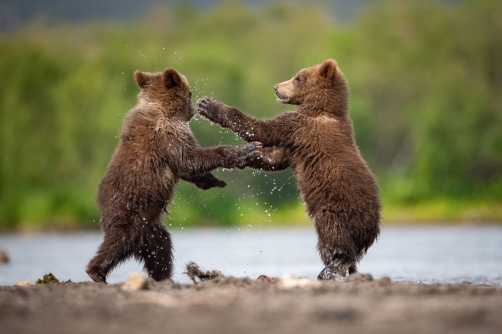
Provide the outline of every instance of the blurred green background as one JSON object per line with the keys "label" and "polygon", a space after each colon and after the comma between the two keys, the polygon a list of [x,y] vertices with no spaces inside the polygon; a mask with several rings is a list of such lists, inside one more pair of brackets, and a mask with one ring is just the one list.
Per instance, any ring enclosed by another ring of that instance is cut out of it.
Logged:
{"label": "blurred green background", "polygon": [[[350,15],[337,13],[337,2],[266,2],[227,1],[205,6],[184,2],[174,3],[145,2],[153,5],[135,17],[101,17],[97,19],[55,19],[55,15],[33,12],[29,19],[12,22],[6,2],[0,25],[0,230],[21,230],[99,228],[95,200],[97,187],[116,145],[123,118],[135,104],[138,91],[131,74],[137,69],[154,72],[173,67],[187,76],[192,88],[194,102],[205,95],[214,97],[260,118],[269,117],[291,108],[276,102],[272,86],[293,76],[299,69],[317,64],[328,58],[335,58],[347,77],[351,91],[351,113],[360,150],[379,180],[383,204],[383,223],[450,222],[502,222],[502,0],[452,1],[399,1],[359,1]],[[176,191],[175,201],[168,207],[171,217],[165,220],[167,226],[268,226],[308,224],[291,171],[272,173],[235,170],[215,172],[230,185],[224,189],[198,190],[192,185],[181,182]],[[201,146],[244,143],[231,133],[197,117],[190,124]]]}

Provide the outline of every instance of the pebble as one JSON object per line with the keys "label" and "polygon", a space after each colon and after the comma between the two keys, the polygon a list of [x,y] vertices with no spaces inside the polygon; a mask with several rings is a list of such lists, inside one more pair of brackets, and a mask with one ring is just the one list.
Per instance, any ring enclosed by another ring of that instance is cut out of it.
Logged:
{"label": "pebble", "polygon": [[319,281],[306,278],[296,278],[292,275],[290,274],[286,274],[281,277],[281,278],[277,283],[277,287],[282,290],[287,290],[295,288],[317,287],[321,285],[321,282]]}
{"label": "pebble", "polygon": [[136,272],[132,272],[134,273],[131,273],[127,281],[122,285],[121,289],[126,291],[147,290],[148,288],[148,279],[143,274]]}
{"label": "pebble", "polygon": [[0,264],[6,264],[10,262],[10,260],[8,254],[5,250],[0,250]]}
{"label": "pebble", "polygon": [[33,285],[29,280],[25,280],[23,281],[16,282],[12,285],[15,286],[20,286],[24,287],[33,286]]}

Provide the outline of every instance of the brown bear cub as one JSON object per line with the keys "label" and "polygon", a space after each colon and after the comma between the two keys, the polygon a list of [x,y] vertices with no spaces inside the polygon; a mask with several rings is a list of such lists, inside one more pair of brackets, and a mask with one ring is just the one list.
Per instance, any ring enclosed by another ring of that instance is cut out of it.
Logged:
{"label": "brown bear cub", "polygon": [[344,280],[348,274],[358,271],[356,265],[379,235],[380,209],[379,190],[375,179],[362,157],[355,143],[352,123],[348,115],[348,87],[343,74],[334,60],[326,60],[324,63],[299,71],[292,79],[274,86],[277,99],[284,104],[299,105],[297,111],[283,113],[273,118],[265,120],[258,120],[245,114],[236,108],[228,106],[214,99],[204,98],[198,102],[198,112],[210,120],[232,130],[246,141],[259,141],[263,143],[262,157],[247,164],[251,167],[267,170],[279,170],[291,167],[296,177],[299,188],[309,216],[314,222],[318,238],[317,247],[325,267],[317,278],[321,280]]}
{"label": "brown bear cub", "polygon": [[191,92],[186,78],[173,69],[167,69],[161,73],[146,73],[139,71],[134,72],[135,81],[141,89],[138,98],[138,105],[130,111],[125,120],[117,149],[112,157],[105,175],[100,183],[97,199],[99,205],[104,239],[95,256],[89,263],[86,269],[89,276],[96,282],[105,282],[109,272],[121,262],[132,256],[143,263],[148,275],[158,281],[171,277],[173,265],[172,247],[170,235],[161,221],[161,215],[171,201],[175,187],[180,179],[193,183],[200,188],[225,187],[226,183],[213,176],[210,171],[219,167],[226,168],[243,167],[247,161],[256,157],[261,147],[261,143],[251,143],[242,147],[220,146],[209,148],[199,147],[187,123],[194,116],[195,111],[191,101]]}

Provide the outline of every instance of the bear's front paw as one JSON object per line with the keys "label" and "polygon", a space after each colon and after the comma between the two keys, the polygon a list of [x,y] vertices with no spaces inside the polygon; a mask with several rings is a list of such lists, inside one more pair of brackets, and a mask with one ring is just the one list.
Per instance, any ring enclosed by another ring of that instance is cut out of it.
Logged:
{"label": "bear's front paw", "polygon": [[197,101],[197,110],[200,115],[213,122],[222,125],[224,124],[227,118],[226,113],[228,106],[221,102],[215,99],[207,97],[205,97]]}
{"label": "bear's front paw", "polygon": [[262,143],[260,142],[252,142],[242,147],[242,153],[240,161],[236,164],[236,167],[242,169],[246,167],[247,163],[261,156],[262,150]]}
{"label": "bear's front paw", "polygon": [[246,155],[246,160],[250,160],[258,157],[261,156],[261,151],[263,147],[262,143],[260,142],[251,142],[244,146],[243,148]]}

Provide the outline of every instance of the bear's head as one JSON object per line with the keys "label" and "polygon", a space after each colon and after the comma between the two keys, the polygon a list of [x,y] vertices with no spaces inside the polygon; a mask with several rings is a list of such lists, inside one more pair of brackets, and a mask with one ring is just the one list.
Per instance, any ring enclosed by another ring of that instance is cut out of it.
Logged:
{"label": "bear's head", "polygon": [[300,70],[293,78],[287,81],[274,85],[275,92],[278,100],[282,103],[287,104],[299,105],[306,104],[322,107],[324,103],[332,104],[335,103],[341,103],[346,105],[348,98],[348,88],[343,74],[334,60],[329,59],[320,64]]}
{"label": "bear's head", "polygon": [[134,72],[134,77],[137,84],[141,89],[139,96],[140,101],[144,101],[151,103],[159,104],[169,117],[175,117],[179,116],[184,120],[188,121],[194,116],[195,112],[191,99],[192,94],[186,78],[175,70],[169,67],[162,72],[154,73],[143,72],[138,70]]}

